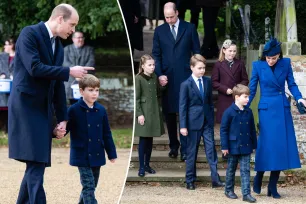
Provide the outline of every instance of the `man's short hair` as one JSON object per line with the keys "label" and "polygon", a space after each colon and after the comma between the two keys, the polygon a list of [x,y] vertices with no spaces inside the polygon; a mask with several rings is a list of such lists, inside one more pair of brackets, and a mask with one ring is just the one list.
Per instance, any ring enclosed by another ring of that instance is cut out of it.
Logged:
{"label": "man's short hair", "polygon": [[68,20],[69,19],[70,19],[72,13],[72,9],[74,9],[71,5],[67,4],[60,4],[54,8],[51,14],[51,17],[63,16],[64,21]]}
{"label": "man's short hair", "polygon": [[232,95],[235,100],[235,96],[238,95],[236,96],[241,96],[243,94],[250,95],[250,89],[246,86],[242,84],[238,84],[233,87],[233,91]]}
{"label": "man's short hair", "polygon": [[72,37],[74,37],[76,33],[81,33],[83,36],[84,38],[84,33],[81,31],[75,31],[72,35]]}
{"label": "man's short hair", "polygon": [[98,78],[91,74],[86,74],[79,82],[79,88],[82,88],[80,89],[85,90],[86,87],[96,88],[100,88],[100,80]]}
{"label": "man's short hair", "polygon": [[[177,11],[176,4],[173,2],[167,2],[164,6],[163,10],[164,9],[165,10],[167,8],[171,8],[176,12]],[[172,4],[169,4],[170,3]]]}
{"label": "man's short hair", "polygon": [[190,62],[190,66],[194,66],[193,67],[195,66],[197,62],[202,62],[205,66],[206,64],[206,60],[202,55],[198,54],[195,54],[191,57]]}

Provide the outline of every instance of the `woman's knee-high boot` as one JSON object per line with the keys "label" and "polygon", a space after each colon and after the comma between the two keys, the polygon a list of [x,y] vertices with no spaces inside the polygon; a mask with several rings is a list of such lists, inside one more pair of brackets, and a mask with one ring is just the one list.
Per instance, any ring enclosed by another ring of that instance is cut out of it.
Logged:
{"label": "woman's knee-high boot", "polygon": [[253,187],[253,191],[258,194],[262,193],[261,192],[262,181],[264,173],[264,171],[257,171],[255,177],[254,176]]}
{"label": "woman's knee-high boot", "polygon": [[268,187],[268,194],[266,195],[271,196],[272,194],[273,198],[281,198],[280,194],[277,191],[277,183],[279,178],[280,172],[281,171],[271,171]]}

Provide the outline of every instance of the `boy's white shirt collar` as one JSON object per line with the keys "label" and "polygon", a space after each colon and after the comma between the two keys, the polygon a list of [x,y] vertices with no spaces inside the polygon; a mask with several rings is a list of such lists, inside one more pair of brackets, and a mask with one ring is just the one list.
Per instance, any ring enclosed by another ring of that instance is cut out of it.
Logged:
{"label": "boy's white shirt collar", "polygon": [[191,75],[197,86],[199,89],[199,83],[198,79],[201,79],[202,87],[203,85],[203,89],[204,91],[204,87],[203,78],[202,77],[198,78],[199,77],[194,76],[194,74]]}

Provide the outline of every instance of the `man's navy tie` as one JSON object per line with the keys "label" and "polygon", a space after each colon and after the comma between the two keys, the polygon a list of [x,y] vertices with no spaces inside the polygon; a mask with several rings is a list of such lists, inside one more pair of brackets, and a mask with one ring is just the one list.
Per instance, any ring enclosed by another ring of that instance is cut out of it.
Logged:
{"label": "man's navy tie", "polygon": [[202,83],[201,84],[202,79],[198,79],[199,83],[199,89],[202,99],[204,99],[204,93]]}
{"label": "man's navy tie", "polygon": [[53,52],[54,53],[55,46],[54,45],[55,41],[55,37],[51,37],[50,40],[51,40],[51,44]]}
{"label": "man's navy tie", "polygon": [[176,39],[176,33],[174,27],[175,29],[175,25],[170,26],[172,27],[171,30],[171,32],[174,38],[175,41]]}

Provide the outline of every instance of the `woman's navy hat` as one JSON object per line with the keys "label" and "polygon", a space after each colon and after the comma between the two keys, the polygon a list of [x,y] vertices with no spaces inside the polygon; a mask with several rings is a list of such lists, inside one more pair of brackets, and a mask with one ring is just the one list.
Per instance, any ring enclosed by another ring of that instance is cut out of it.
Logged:
{"label": "woman's navy hat", "polygon": [[280,54],[281,50],[281,42],[280,42],[275,38],[271,38],[270,41],[267,42],[264,47],[263,52],[263,56],[274,56],[278,54]]}

